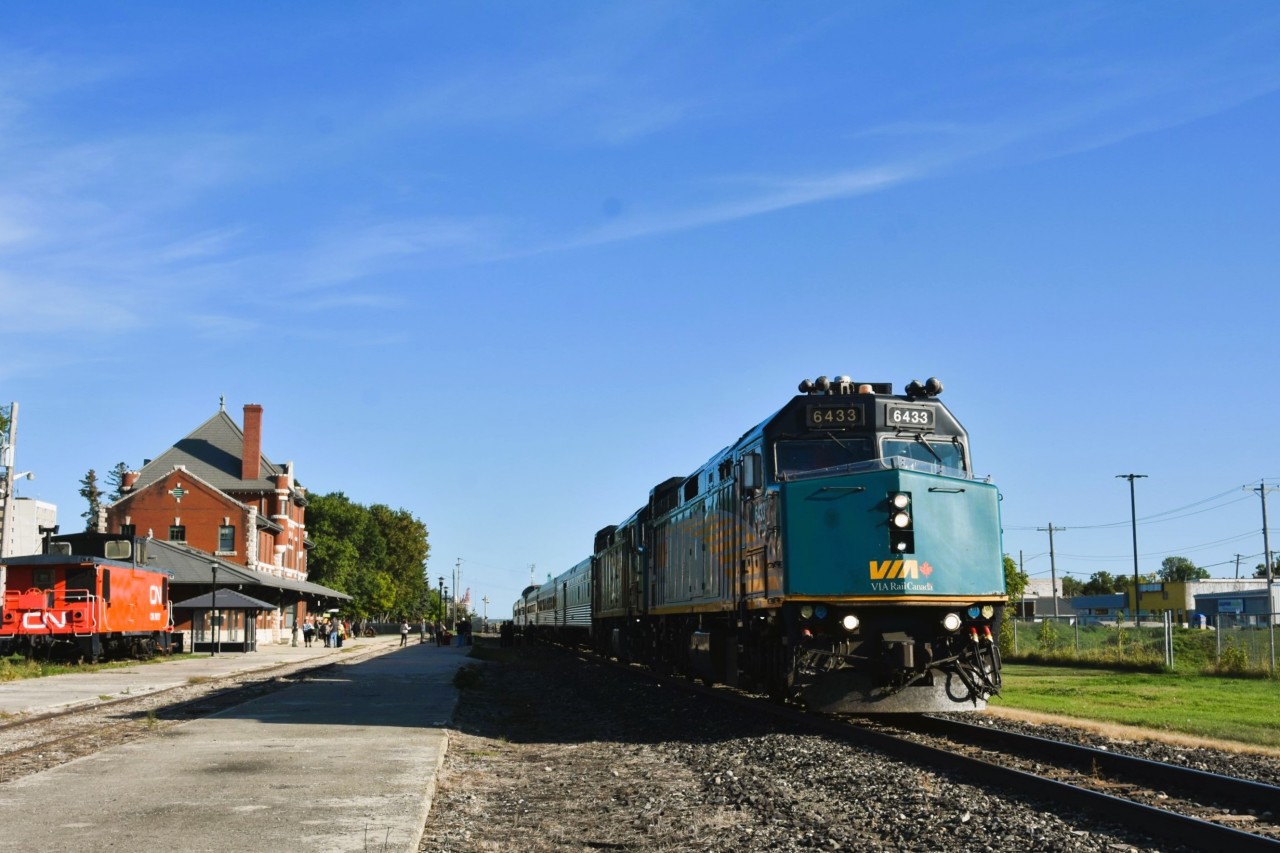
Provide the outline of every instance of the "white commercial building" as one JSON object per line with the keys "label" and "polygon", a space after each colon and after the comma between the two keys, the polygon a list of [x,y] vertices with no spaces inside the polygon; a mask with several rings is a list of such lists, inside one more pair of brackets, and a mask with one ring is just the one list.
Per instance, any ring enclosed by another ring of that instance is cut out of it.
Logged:
{"label": "white commercial building", "polygon": [[31,498],[15,497],[8,504],[12,517],[0,516],[0,534],[3,538],[3,546],[0,550],[0,554],[7,556],[22,556],[42,553],[40,527],[54,527],[57,523],[57,509],[56,505]]}

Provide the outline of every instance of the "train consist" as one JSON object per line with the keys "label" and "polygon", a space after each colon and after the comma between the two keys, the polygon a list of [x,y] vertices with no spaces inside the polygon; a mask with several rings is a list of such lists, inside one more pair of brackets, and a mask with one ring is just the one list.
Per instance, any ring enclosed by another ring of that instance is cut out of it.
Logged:
{"label": "train consist", "polygon": [[56,553],[6,558],[0,566],[0,655],[19,653],[32,657],[95,661],[106,658],[145,658],[170,650],[173,625],[167,573],[138,567],[130,564],[132,541],[122,540],[106,543],[106,557]]}
{"label": "train consist", "polygon": [[992,483],[974,478],[968,434],[939,399],[940,381],[912,382],[898,395],[889,383],[857,383],[844,376],[800,383],[801,394],[686,477],[669,478],[651,489],[648,501],[628,518],[597,532],[591,557],[542,585],[528,587],[512,609],[517,628],[527,634],[590,644],[603,654],[715,682],[755,689],[825,712],[883,713],[981,709],[1000,686],[999,628],[1006,602],[998,492]]}

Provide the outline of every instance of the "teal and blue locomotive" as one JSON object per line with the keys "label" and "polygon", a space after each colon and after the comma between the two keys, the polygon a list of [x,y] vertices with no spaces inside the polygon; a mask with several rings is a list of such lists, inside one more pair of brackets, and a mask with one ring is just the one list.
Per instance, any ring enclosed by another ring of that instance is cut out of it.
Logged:
{"label": "teal and blue locomotive", "polygon": [[587,572],[585,564],[525,594],[562,634],[578,633],[604,653],[714,682],[759,689],[824,712],[924,712],[982,708],[1000,686],[999,627],[1006,602],[998,491],[992,483],[974,478],[968,434],[938,398],[943,386],[936,380],[910,382],[900,395],[890,385],[821,377],[800,383],[801,394],[688,476],[667,479],[651,490],[648,502],[624,521],[598,531],[589,565],[590,614],[558,614],[556,600]]}

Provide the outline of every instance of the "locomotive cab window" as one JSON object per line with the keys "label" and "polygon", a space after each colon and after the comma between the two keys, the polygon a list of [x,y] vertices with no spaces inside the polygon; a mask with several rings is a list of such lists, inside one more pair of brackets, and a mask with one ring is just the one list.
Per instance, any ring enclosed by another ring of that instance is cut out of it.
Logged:
{"label": "locomotive cab window", "polygon": [[863,462],[875,458],[874,448],[870,439],[851,437],[811,440],[779,441],[776,446],[777,471],[781,474],[806,472]]}
{"label": "locomotive cab window", "polygon": [[967,470],[963,449],[959,442],[954,440],[938,441],[929,441],[921,437],[910,439],[885,439],[883,445],[883,455],[885,459],[897,457],[939,467],[945,471],[966,475]]}

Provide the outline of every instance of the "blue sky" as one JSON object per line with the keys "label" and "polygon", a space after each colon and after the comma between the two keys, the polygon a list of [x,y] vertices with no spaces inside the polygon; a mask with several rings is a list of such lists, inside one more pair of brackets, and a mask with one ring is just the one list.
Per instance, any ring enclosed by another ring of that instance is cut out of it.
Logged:
{"label": "blue sky", "polygon": [[20,403],[16,469],[37,473],[18,493],[58,503],[64,530],[79,527],[83,473],[154,457],[216,412],[221,395],[236,419],[247,402],[264,405],[264,450],[274,462],[293,461],[306,488],[407,509],[430,527],[433,578],[463,562],[463,585],[501,616],[531,577],[560,572],[587,554],[596,529],[626,517],[663,478],[688,473],[820,373],[895,383],[940,376],[945,400],[971,432],[977,469],[1002,487],[1006,550],[1047,578],[1049,523],[1055,524],[1058,573],[1132,572],[1129,485],[1115,475],[1136,472],[1141,569],[1181,554],[1225,577],[1261,562],[1261,501],[1244,487],[1280,478],[1274,443],[1280,169],[1280,12],[1272,3],[1052,4],[435,3],[183,4],[15,4],[0,28],[0,315],[6,320],[0,401]]}

